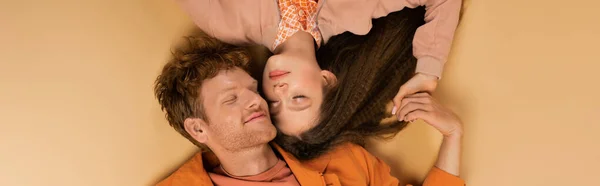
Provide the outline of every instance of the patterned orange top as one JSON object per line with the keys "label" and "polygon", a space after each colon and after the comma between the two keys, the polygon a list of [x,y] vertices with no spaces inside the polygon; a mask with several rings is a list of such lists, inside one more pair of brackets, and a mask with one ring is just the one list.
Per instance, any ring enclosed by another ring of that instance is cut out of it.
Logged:
{"label": "patterned orange top", "polygon": [[290,37],[299,31],[303,31],[311,34],[314,38],[319,47],[322,39],[321,34],[317,25],[317,17],[318,5],[316,0],[278,0],[279,9],[280,9],[281,20],[278,27],[277,37],[273,45],[273,50],[279,45],[284,42]]}

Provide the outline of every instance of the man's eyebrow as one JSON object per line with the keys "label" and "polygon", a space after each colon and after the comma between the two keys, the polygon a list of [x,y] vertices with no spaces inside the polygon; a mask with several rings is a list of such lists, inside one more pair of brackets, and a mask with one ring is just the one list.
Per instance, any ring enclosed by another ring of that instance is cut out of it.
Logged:
{"label": "man's eyebrow", "polygon": [[249,87],[248,88],[252,87],[253,89],[254,87],[258,88],[258,81],[253,79]]}
{"label": "man's eyebrow", "polygon": [[232,86],[228,87],[224,89],[219,92],[221,94],[235,89],[237,87],[235,86]]}

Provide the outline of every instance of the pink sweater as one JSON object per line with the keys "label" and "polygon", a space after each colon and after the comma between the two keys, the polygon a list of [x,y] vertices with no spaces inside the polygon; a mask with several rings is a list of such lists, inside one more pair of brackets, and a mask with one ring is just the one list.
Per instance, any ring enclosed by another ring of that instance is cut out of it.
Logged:
{"label": "pink sweater", "polygon": [[[434,75],[440,78],[451,47],[454,34],[458,22],[461,0],[319,0],[318,5],[319,9],[317,19],[318,26],[325,42],[332,36],[348,31],[358,35],[368,34],[372,26],[371,20],[388,15],[389,13],[399,11],[406,7],[413,8],[422,5],[426,6],[425,24],[418,28],[413,41],[414,56],[418,59],[416,72]],[[177,0],[190,15],[197,26],[208,34],[225,42],[238,45],[249,44],[261,44],[273,51],[272,47],[277,35],[277,28],[280,20],[279,9],[276,0]]]}

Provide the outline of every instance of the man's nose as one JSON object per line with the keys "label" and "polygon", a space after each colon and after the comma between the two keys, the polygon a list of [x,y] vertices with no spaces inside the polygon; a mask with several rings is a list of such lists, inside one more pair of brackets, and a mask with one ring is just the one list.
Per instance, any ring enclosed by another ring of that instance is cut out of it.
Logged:
{"label": "man's nose", "polygon": [[253,95],[249,96],[249,101],[247,105],[247,109],[257,109],[260,105],[262,99],[263,99],[260,95],[256,94],[251,94]]}

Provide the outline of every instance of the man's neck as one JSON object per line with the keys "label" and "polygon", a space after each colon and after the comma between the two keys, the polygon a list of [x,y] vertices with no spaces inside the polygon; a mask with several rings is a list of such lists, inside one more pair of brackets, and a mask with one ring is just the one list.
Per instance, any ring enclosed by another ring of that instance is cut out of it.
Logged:
{"label": "man's neck", "polygon": [[220,152],[215,152],[218,158],[221,163],[222,168],[228,173],[234,176],[248,176],[257,175],[266,171],[275,166],[279,159],[275,154],[273,150],[268,143],[260,146],[250,148],[235,152],[230,152],[224,150]]}

